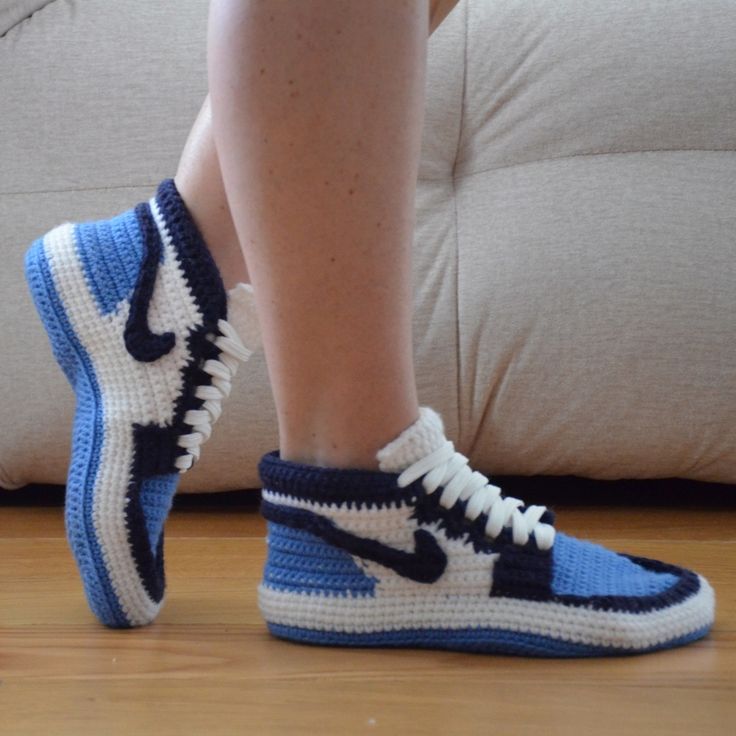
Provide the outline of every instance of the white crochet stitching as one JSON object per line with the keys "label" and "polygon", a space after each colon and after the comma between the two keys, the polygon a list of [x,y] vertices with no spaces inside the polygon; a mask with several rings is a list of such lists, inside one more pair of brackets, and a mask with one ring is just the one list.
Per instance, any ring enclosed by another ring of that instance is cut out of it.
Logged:
{"label": "white crochet stitching", "polygon": [[468,458],[455,450],[452,442],[447,440],[441,447],[408,467],[398,477],[398,486],[404,488],[423,475],[422,483],[427,493],[431,495],[439,486],[445,486],[438,503],[449,509],[458,501],[468,501],[464,515],[472,521],[482,514],[489,515],[484,532],[489,537],[495,539],[505,527],[511,526],[513,534],[513,544],[525,546],[533,532],[539,550],[547,550],[552,547],[555,536],[554,526],[539,521],[546,510],[545,506],[531,505],[523,513],[518,509],[526,504],[522,500],[511,497],[502,497],[500,488],[491,484],[485,475],[468,467]]}
{"label": "white crochet stitching", "polygon": [[181,474],[195,465],[200,456],[201,444],[207,441],[211,435],[213,425],[219,418],[222,412],[221,403],[223,399],[229,396],[231,389],[231,382],[236,374],[239,363],[247,361],[253,351],[246,348],[232,325],[222,318],[218,322],[219,335],[209,334],[208,337],[221,351],[217,359],[208,359],[201,368],[212,377],[212,384],[198,386],[195,391],[195,396],[204,401],[200,409],[186,411],[183,421],[195,430],[178,438],[178,445],[187,451],[175,459],[175,464]]}

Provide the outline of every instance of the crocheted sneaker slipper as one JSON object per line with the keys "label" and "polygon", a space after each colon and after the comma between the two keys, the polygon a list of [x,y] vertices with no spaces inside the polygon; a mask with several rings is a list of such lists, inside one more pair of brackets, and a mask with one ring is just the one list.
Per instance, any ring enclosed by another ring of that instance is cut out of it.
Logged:
{"label": "crocheted sneaker slipper", "polygon": [[445,437],[440,416],[428,407],[421,407],[419,420],[378,453],[381,471],[322,468],[286,461],[276,451],[263,456],[259,468],[263,484],[262,513],[268,521],[268,555],[259,592],[260,608],[272,634],[290,640],[324,645],[421,647],[536,656],[571,657],[634,654],[683,645],[705,636],[713,624],[715,600],[712,586],[699,574],[663,562],[621,554],[554,530],[554,514],[543,506],[525,506],[523,501],[505,496],[480,473],[469,470],[468,461]]}
{"label": "crocheted sneaker slipper", "polygon": [[76,393],[77,404],[66,493],[66,526],[68,539],[80,571],[91,609],[102,622],[111,627],[139,626],[153,621],[163,603],[165,586],[163,528],[179,478],[195,462],[228,393],[239,361],[246,361],[251,353],[226,319],[227,299],[219,273],[172,180],[165,180],[151,200],[107,221],[60,225],[35,242],[26,254],[26,278],[55,355]]}

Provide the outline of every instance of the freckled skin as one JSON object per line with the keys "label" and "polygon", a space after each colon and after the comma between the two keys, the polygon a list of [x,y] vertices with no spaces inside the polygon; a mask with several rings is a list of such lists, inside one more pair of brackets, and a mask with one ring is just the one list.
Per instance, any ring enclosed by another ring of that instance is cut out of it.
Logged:
{"label": "freckled skin", "polygon": [[[175,177],[176,184],[203,235],[222,273],[226,287],[230,288],[239,282],[250,283],[251,279],[243,255],[222,181],[222,173],[214,142],[210,99],[208,95],[192,128],[181,156]],[[338,20],[331,30],[315,34],[296,27],[294,34],[302,37],[298,48],[301,55],[319,55],[328,36],[329,42],[344,43],[335,36],[346,35],[351,29]],[[429,28],[432,33],[456,4],[458,0],[429,0],[430,6]],[[273,68],[262,64],[263,58],[253,60],[254,73],[265,82],[265,76],[273,78]],[[273,3],[265,12],[268,16],[267,29],[277,21],[273,10],[284,4]],[[323,117],[317,112],[313,118],[316,129],[324,125]],[[213,3],[244,2],[248,0],[213,0]],[[356,150],[365,144],[362,135],[355,144]],[[277,43],[283,44],[283,36],[277,36]],[[369,105],[370,115],[374,114],[375,106]],[[333,15],[342,11],[330,8]],[[304,90],[301,90],[300,99],[304,100]],[[293,3],[291,8],[296,8],[301,3]],[[273,168],[267,174],[274,176]]]}
{"label": "freckled skin", "polygon": [[371,0],[270,3],[247,0],[212,0],[210,16],[209,78],[220,164],[240,241],[250,266],[279,424],[280,447],[282,458],[337,467],[376,468],[375,451],[412,423],[418,415],[412,352],[411,248],[413,243],[414,207],[424,101],[427,28],[433,30],[429,9],[458,0]]}

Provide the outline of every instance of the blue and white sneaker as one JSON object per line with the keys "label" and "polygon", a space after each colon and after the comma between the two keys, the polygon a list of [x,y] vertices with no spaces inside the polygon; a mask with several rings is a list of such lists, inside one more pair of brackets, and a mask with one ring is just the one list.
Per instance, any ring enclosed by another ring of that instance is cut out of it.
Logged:
{"label": "blue and white sneaker", "polygon": [[219,272],[172,179],[162,182],[154,198],[107,221],[60,225],[35,242],[26,254],[26,276],[35,304],[50,339],[53,354],[76,392],[77,403],[67,487],[65,518],[67,536],[81,574],[90,607],[103,624],[113,627],[134,627],[152,622],[163,603],[165,585],[163,527],[181,474],[194,464],[228,393],[238,363],[251,355],[227,319],[227,298]]}
{"label": "blue and white sneaker", "polygon": [[714,621],[715,594],[707,581],[694,572],[657,561],[617,553],[555,531],[553,514],[543,506],[526,506],[520,500],[503,496],[481,473],[471,471],[466,460],[445,437],[440,416],[424,406],[416,423],[378,453],[379,471],[322,468],[286,461],[276,451],[262,457],[259,468],[263,484],[262,511],[268,526],[268,553],[258,603],[271,633],[285,639],[322,645],[432,648],[545,657],[575,657],[635,654],[683,645],[707,635]]}

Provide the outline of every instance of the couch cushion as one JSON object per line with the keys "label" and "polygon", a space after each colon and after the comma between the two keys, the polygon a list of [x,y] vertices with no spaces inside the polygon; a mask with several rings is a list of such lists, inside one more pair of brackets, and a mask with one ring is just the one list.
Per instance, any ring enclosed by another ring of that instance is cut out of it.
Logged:
{"label": "couch cushion", "polygon": [[[599,0],[462,0],[430,40],[426,109],[418,187],[414,261],[414,347],[420,400],[439,409],[457,446],[486,474],[576,474],[594,478],[672,477],[736,483],[733,417],[736,404],[735,232],[733,182],[736,178],[736,6],[719,0],[671,0],[667,3]],[[57,368],[22,279],[22,257],[28,242],[61,221],[108,217],[151,195],[158,181],[174,172],[182,145],[206,91],[205,42],[207,0],[183,0],[175,4],[0,0],[0,161],[4,162],[0,182],[0,286],[4,299],[1,399],[8,426],[0,435],[0,485],[64,480],[74,397]],[[277,444],[275,414],[262,353],[240,372],[225,411],[196,468],[184,477],[183,489],[210,490],[258,486],[257,461]]]}
{"label": "couch cushion", "polygon": [[497,0],[469,3],[465,106],[462,134],[455,171],[458,214],[461,442],[474,460],[500,474],[572,474],[596,478],[682,477],[725,482],[736,480],[736,338],[736,222],[733,187],[736,172],[736,4],[711,0],[656,3],[567,0],[559,3]]}

